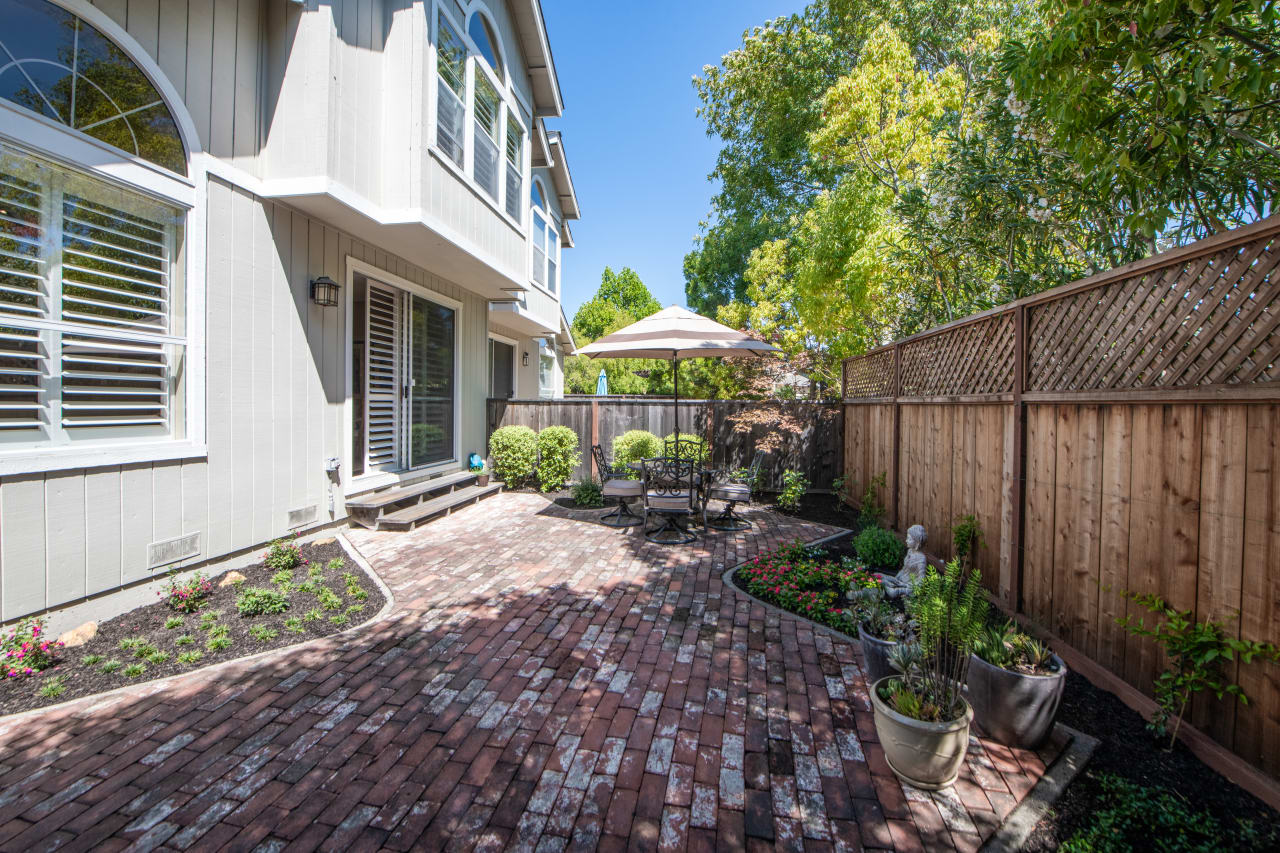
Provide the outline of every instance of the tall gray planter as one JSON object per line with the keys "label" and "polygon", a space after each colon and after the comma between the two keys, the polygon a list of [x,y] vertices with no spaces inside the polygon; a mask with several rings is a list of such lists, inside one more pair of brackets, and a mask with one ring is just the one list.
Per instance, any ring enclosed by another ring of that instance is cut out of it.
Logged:
{"label": "tall gray planter", "polygon": [[867,668],[867,684],[872,684],[886,677],[899,674],[889,663],[889,656],[896,646],[896,642],[879,639],[866,632],[860,623],[858,629],[862,649]]}
{"label": "tall gray planter", "polygon": [[971,656],[967,680],[968,692],[967,697],[973,709],[976,723],[990,738],[1005,745],[1028,749],[1037,748],[1052,729],[1065,685],[1067,667],[1057,655],[1051,657],[1058,671],[1047,675],[1026,675],[992,665],[975,654]]}

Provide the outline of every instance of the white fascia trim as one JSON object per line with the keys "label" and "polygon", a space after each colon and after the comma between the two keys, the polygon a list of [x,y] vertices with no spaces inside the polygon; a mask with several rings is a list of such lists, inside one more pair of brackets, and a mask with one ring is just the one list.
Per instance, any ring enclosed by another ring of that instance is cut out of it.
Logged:
{"label": "white fascia trim", "polygon": [[542,71],[547,75],[554,98],[554,102],[552,115],[559,116],[563,114],[564,107],[562,94],[546,27],[541,8],[540,0],[528,0],[536,27],[536,33],[543,62]]}
{"label": "white fascia trim", "polygon": [[208,174],[240,187],[260,197],[288,201],[291,197],[323,195],[333,199],[344,206],[378,225],[421,225],[439,234],[495,273],[509,280],[520,290],[529,289],[517,273],[499,266],[495,260],[471,240],[421,207],[390,209],[375,204],[361,194],[326,176],[268,180],[264,181],[251,174],[216,157],[205,155],[203,159]]}
{"label": "white fascia trim", "polygon": [[[558,332],[558,326],[549,324],[542,318],[515,302],[490,302],[489,309],[491,314],[513,314],[533,324],[545,334],[554,335]],[[500,316],[497,321],[501,322]]]}
{"label": "white fascia trim", "polygon": [[569,354],[577,354],[577,349],[576,342],[573,336],[571,327],[562,305],[560,313],[561,328],[564,334],[570,350]]}
{"label": "white fascia trim", "polygon": [[117,466],[130,464],[207,458],[207,446],[202,442],[162,440],[144,440],[136,444],[109,444],[70,449],[65,444],[45,449],[27,449],[0,455],[0,477],[67,470]]}
{"label": "white fascia trim", "polygon": [[[554,153],[559,154],[553,164],[549,167],[552,174],[553,180],[562,191],[557,192],[561,199],[567,196],[572,204],[573,212],[572,217],[565,209],[565,205],[561,202],[561,210],[565,219],[580,219],[580,209],[560,132],[556,131],[548,131],[549,144]],[[562,182],[561,175],[563,175],[563,188],[559,187]]]}

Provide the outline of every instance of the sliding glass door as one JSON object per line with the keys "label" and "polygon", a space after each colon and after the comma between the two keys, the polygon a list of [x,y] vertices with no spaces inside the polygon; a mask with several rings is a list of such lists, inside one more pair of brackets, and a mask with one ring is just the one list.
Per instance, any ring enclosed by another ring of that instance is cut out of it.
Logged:
{"label": "sliding glass door", "polygon": [[354,378],[352,435],[355,475],[379,471],[401,471],[450,461],[455,458],[456,362],[456,310],[402,289],[356,275],[353,297],[354,328],[352,357]]}
{"label": "sliding glass door", "polygon": [[409,446],[409,467],[413,468],[450,460],[454,457],[455,343],[455,312],[451,309],[415,295],[409,297],[409,367],[410,385],[408,398]]}

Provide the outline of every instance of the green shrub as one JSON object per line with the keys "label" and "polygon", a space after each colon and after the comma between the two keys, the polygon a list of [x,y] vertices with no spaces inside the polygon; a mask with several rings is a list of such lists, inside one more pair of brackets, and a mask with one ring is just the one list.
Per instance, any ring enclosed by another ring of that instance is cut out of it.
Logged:
{"label": "green shrub", "polygon": [[564,426],[549,426],[539,432],[537,438],[539,460],[537,469],[541,490],[545,492],[557,491],[564,488],[581,458],[578,448],[580,439],[573,430]]}
{"label": "green shrub", "polygon": [[[662,442],[652,433],[642,430],[631,430],[615,438],[613,444],[613,458],[615,467],[621,467],[646,458],[653,458],[661,456],[663,451]],[[636,471],[635,478],[640,476]]]}
{"label": "green shrub", "polygon": [[906,546],[891,532],[878,526],[866,527],[854,540],[853,547],[859,558],[871,568],[886,571],[899,569],[906,554]]}
{"label": "green shrub", "polygon": [[1066,853],[1127,853],[1138,850],[1150,850],[1165,853],[1216,853],[1220,851],[1237,851],[1275,849],[1276,833],[1274,829],[1265,835],[1252,821],[1236,819],[1233,827],[1224,827],[1222,821],[1208,810],[1197,810],[1184,798],[1163,788],[1142,786],[1111,774],[1102,774],[1098,777],[1102,788],[1101,807],[1092,812],[1084,827],[1077,831],[1060,849]]}
{"label": "green shrub", "polygon": [[591,478],[580,482],[574,486],[572,494],[575,505],[583,507],[601,507],[605,505],[600,484]]}
{"label": "green shrub", "polygon": [[270,614],[281,613],[289,609],[289,602],[283,594],[276,590],[261,588],[248,588],[243,590],[238,594],[236,602],[237,609],[241,617],[249,617]]}
{"label": "green shrub", "polygon": [[510,488],[520,488],[530,481],[534,473],[537,459],[538,445],[538,435],[529,427],[512,425],[500,428],[492,434],[489,445],[490,453],[494,461],[493,474]]}
{"label": "green shrub", "polygon": [[777,505],[782,509],[793,512],[798,510],[810,484],[808,479],[802,472],[788,469],[783,473],[783,487],[777,498]]}
{"label": "green shrub", "polygon": [[[686,451],[691,445],[694,449],[693,460],[700,465],[705,465],[710,455],[709,445],[703,437],[690,433],[680,433],[680,440]],[[663,438],[662,455],[676,455],[674,443],[676,436],[674,432]],[[682,457],[687,454],[681,453]]]}

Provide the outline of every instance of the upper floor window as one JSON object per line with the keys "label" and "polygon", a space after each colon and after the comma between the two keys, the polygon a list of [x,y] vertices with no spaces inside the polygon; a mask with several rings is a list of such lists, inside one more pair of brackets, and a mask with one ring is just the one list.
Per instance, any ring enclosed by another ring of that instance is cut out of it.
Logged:
{"label": "upper floor window", "polygon": [[558,234],[554,222],[547,209],[541,180],[536,179],[532,182],[531,199],[533,206],[530,239],[532,246],[532,279],[554,294],[558,289],[558,271],[559,249]]}
{"label": "upper floor window", "polygon": [[186,174],[186,153],[174,118],[153,83],[122,49],[76,15],[45,0],[0,0],[0,21],[5,21],[0,40],[0,97],[139,158],[180,174]]}
{"label": "upper floor window", "polygon": [[488,19],[480,13],[473,13],[468,26],[468,32],[477,49],[500,79],[504,78],[504,72],[501,57],[496,47],[498,41]]}
{"label": "upper floor window", "polygon": [[523,177],[525,168],[525,132],[514,92],[508,82],[499,42],[490,19],[479,12],[472,13],[464,30],[456,26],[448,13],[441,7],[436,14],[437,84],[437,121],[436,144],[445,157],[467,172],[477,188],[500,209],[517,222],[522,220]]}

